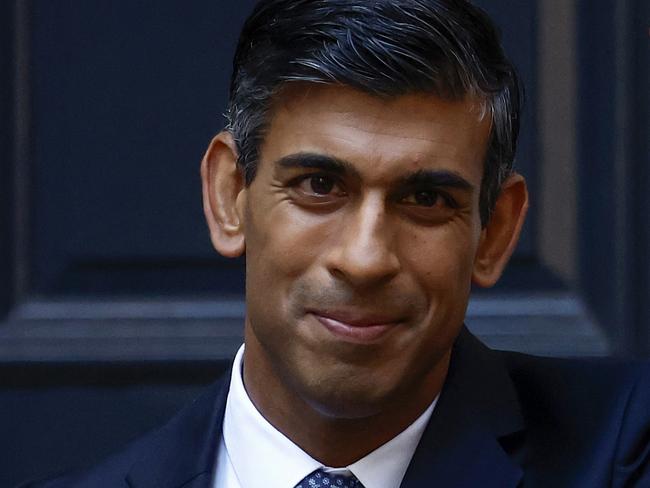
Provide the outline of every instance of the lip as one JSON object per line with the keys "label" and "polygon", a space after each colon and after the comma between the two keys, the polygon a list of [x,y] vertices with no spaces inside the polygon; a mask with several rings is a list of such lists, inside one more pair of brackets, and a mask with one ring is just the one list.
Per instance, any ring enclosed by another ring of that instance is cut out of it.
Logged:
{"label": "lip", "polygon": [[368,344],[376,342],[391,331],[401,323],[401,321],[385,317],[344,312],[326,312],[310,311],[309,313],[332,334],[338,338],[348,342],[363,344]]}

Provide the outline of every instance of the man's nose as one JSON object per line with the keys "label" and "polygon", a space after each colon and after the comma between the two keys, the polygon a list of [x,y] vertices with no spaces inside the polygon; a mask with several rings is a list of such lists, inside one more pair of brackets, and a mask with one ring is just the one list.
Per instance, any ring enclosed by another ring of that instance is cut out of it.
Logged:
{"label": "man's nose", "polygon": [[391,224],[390,217],[386,211],[384,199],[379,195],[373,195],[365,199],[344,217],[343,227],[336,243],[328,255],[327,265],[331,274],[338,278],[346,281],[351,285],[361,287],[374,285],[391,280],[400,271],[400,262],[395,251],[395,230]]}

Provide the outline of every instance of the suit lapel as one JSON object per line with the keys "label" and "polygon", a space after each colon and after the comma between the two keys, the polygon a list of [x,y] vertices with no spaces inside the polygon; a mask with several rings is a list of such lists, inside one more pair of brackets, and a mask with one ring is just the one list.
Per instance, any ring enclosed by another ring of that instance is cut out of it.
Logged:
{"label": "suit lapel", "polygon": [[513,458],[512,441],[520,438],[524,425],[515,391],[504,363],[498,353],[491,351],[471,335],[467,330],[463,329],[454,347],[448,377],[431,420],[422,438],[402,483],[403,488],[438,486],[461,487],[494,487],[504,488],[517,486],[522,477],[522,470]]}
{"label": "suit lapel", "polygon": [[221,380],[210,387],[208,391],[183,410],[151,438],[146,439],[149,444],[143,451],[147,453],[138,459],[127,476],[127,481],[132,488],[206,488],[210,486],[221,434],[222,425],[231,374],[229,370]]}

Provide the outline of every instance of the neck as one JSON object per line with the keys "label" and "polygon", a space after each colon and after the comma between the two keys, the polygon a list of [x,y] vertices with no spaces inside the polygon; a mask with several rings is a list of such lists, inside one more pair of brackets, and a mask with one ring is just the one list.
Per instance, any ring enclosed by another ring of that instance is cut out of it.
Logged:
{"label": "neck", "polygon": [[450,353],[446,354],[423,380],[416,391],[408,390],[384,401],[371,414],[353,417],[324,411],[304,396],[287,386],[265,355],[260,353],[260,344],[247,335],[243,378],[247,393],[256,408],[272,425],[313,458],[330,467],[345,467],[357,461],[398,435],[417,419],[430,405],[441,390],[448,367]]}

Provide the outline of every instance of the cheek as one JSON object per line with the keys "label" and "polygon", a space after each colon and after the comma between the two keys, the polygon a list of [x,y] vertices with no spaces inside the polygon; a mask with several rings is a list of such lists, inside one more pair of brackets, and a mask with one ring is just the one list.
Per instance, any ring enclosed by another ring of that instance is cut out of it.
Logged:
{"label": "cheek", "polygon": [[[313,282],[314,269],[325,244],[329,227],[322,222],[300,213],[291,203],[285,202],[270,205],[252,201],[251,207],[256,211],[248,211],[246,223],[246,289],[248,322],[257,339],[269,348],[289,354],[288,343],[293,343],[295,331],[292,327],[300,317],[301,310],[296,308],[296,299],[305,283]],[[263,213],[257,209],[267,209]]]}
{"label": "cheek", "polygon": [[[257,279],[265,278],[266,285],[275,287],[282,286],[282,279],[295,278],[305,273],[318,258],[331,227],[322,219],[303,213],[289,202],[281,201],[264,212],[248,212],[246,228],[246,258],[249,265],[249,271],[254,271]],[[255,208],[266,208],[258,204]]]}
{"label": "cheek", "polygon": [[431,292],[450,292],[460,290],[469,289],[470,285],[477,240],[467,227],[461,226],[455,228],[451,226],[441,226],[441,227],[421,229],[410,233],[402,233],[407,237],[399,243],[404,264],[411,270],[411,274],[419,281],[420,286]]}

